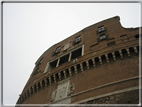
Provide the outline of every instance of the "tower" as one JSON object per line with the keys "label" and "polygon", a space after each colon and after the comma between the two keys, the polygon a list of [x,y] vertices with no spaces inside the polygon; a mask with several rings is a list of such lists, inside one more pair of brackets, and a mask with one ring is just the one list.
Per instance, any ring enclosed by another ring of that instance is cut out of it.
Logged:
{"label": "tower", "polygon": [[139,28],[125,28],[121,26],[119,15],[106,20],[97,23],[85,28],[71,36],[47,49],[39,58],[36,62],[33,70],[28,81],[23,90],[16,104],[138,104],[139,102],[139,39],[141,35],[139,32]]}

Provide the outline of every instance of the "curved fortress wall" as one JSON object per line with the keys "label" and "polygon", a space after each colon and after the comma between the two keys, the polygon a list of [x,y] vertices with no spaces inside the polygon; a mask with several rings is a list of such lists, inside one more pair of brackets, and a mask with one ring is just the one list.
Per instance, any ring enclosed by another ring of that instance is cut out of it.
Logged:
{"label": "curved fortress wall", "polygon": [[118,16],[111,18],[95,24],[88,27],[82,30],[62,41],[54,45],[42,54],[35,64],[33,71],[19,98],[16,104],[79,104],[116,104],[129,104],[127,103],[138,104],[139,102],[139,35],[139,28],[123,28],[118,20],[120,20]]}

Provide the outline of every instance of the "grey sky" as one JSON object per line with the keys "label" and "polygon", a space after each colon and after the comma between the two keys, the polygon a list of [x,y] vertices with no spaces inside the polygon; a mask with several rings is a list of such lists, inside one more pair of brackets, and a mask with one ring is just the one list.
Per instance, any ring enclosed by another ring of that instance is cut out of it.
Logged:
{"label": "grey sky", "polygon": [[116,16],[120,16],[120,21],[123,27],[129,28],[130,27],[137,27],[141,26],[140,23],[141,19],[140,15],[141,11],[141,3],[4,3],[3,6],[3,104],[15,104],[25,85],[35,65],[34,64],[41,54],[47,50],[51,46],[76,33],[86,27],[96,23],[103,20]]}

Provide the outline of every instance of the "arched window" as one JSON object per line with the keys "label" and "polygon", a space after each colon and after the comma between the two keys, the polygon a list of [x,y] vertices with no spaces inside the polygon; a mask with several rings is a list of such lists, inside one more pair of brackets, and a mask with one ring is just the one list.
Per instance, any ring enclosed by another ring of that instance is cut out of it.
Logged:
{"label": "arched window", "polygon": [[94,67],[93,66],[93,62],[92,59],[89,59],[88,63],[89,63],[90,68]]}
{"label": "arched window", "polygon": [[130,47],[129,49],[131,57],[132,56],[136,55],[135,51],[133,47]]}
{"label": "arched window", "polygon": [[84,71],[88,69],[87,68],[86,62],[83,62],[82,65],[83,65],[83,69]]}
{"label": "arched window", "polygon": [[128,55],[126,49],[122,49],[121,51],[122,51],[123,58],[128,58]]}
{"label": "arched window", "polygon": [[95,62],[96,66],[99,66],[100,65],[99,58],[97,57],[95,57]]}
{"label": "arched window", "polygon": [[42,80],[42,85],[43,89],[45,86],[45,82],[46,81]]}
{"label": "arched window", "polygon": [[102,55],[101,58],[102,60],[102,64],[108,63],[107,62],[105,55]]}
{"label": "arched window", "polygon": [[72,75],[75,75],[75,69],[73,65],[71,68]]}
{"label": "arched window", "polygon": [[34,87],[34,91],[37,92],[37,88],[35,83]]}
{"label": "arched window", "polygon": [[66,74],[66,78],[70,77],[69,70],[67,69],[65,70]]}
{"label": "arched window", "polygon": [[115,51],[115,54],[116,60],[122,59],[121,58],[119,51]]}
{"label": "arched window", "polygon": [[81,69],[80,64],[77,64],[77,72],[80,73],[81,71]]}
{"label": "arched window", "polygon": [[108,53],[108,56],[109,62],[115,61],[114,60],[112,53]]}

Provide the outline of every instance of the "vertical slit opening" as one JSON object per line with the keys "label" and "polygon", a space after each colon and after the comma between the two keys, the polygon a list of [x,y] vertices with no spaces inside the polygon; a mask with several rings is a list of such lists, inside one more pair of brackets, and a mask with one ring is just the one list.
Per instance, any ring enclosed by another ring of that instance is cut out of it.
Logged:
{"label": "vertical slit opening", "polygon": [[55,76],[57,83],[59,80],[59,76],[57,72],[55,75]]}
{"label": "vertical slit opening", "polygon": [[126,49],[122,49],[121,51],[122,51],[123,58],[128,58],[128,55]]}
{"label": "vertical slit opening", "polygon": [[34,87],[34,91],[37,92],[37,88],[35,83]]}
{"label": "vertical slit opening", "polygon": [[49,86],[49,78],[46,78],[47,84],[45,85]]}
{"label": "vertical slit opening", "polygon": [[40,82],[38,84],[38,89],[40,90],[41,89]]}
{"label": "vertical slit opening", "polygon": [[72,75],[75,75],[75,70],[73,65],[71,68]]}
{"label": "vertical slit opening", "polygon": [[64,79],[64,75],[63,71],[60,72],[61,78],[62,81]]}
{"label": "vertical slit opening", "polygon": [[69,70],[68,69],[64,70],[66,71],[66,78],[70,77]]}
{"label": "vertical slit opening", "polygon": [[108,53],[108,56],[109,62],[113,62],[114,60],[112,53]]}
{"label": "vertical slit opening", "polygon": [[45,82],[46,81],[42,80],[42,85],[43,89],[45,86]]}
{"label": "vertical slit opening", "polygon": [[84,71],[88,69],[87,68],[86,62],[83,62],[82,65],[83,65],[83,69]]}
{"label": "vertical slit opening", "polygon": [[107,62],[105,55],[103,55],[101,56],[102,62],[102,64],[106,64]]}
{"label": "vertical slit opening", "polygon": [[96,56],[95,61],[96,66],[99,66],[100,64],[98,56],[97,58]]}
{"label": "vertical slit opening", "polygon": [[31,88],[31,96],[33,93],[33,88],[31,86],[30,90]]}
{"label": "vertical slit opening", "polygon": [[54,78],[52,74],[51,79],[51,84],[55,83],[54,82]]}
{"label": "vertical slit opening", "polygon": [[131,47],[129,48],[130,54],[131,56],[135,56],[136,55],[135,51],[133,47]]}
{"label": "vertical slit opening", "polygon": [[88,63],[89,63],[90,68],[93,68],[93,63],[92,59],[89,59]]}
{"label": "vertical slit opening", "polygon": [[80,64],[77,64],[77,72],[80,73],[81,71],[81,69]]}
{"label": "vertical slit opening", "polygon": [[120,60],[121,58],[119,51],[115,51],[115,54],[116,60]]}

